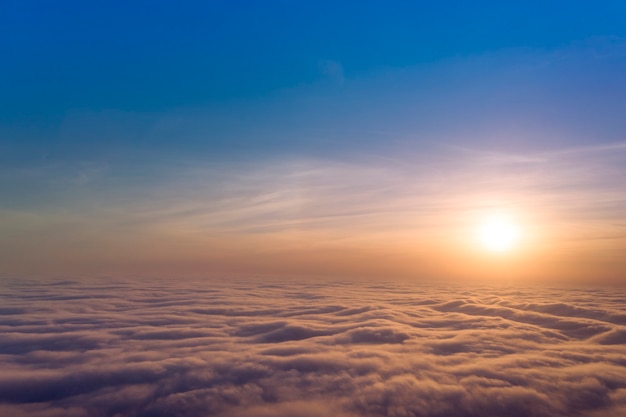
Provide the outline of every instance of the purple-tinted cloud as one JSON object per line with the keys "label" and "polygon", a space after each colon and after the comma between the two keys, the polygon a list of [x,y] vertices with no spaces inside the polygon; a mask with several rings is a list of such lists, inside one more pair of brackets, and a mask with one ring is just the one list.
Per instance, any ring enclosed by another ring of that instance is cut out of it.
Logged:
{"label": "purple-tinted cloud", "polygon": [[0,415],[45,417],[68,416],[154,417],[165,416],[363,416],[480,417],[622,416],[626,414],[626,334],[623,290],[569,290],[489,287],[444,287],[362,283],[328,283],[271,285],[252,282],[178,281],[135,281],[129,282],[4,282],[0,310]]}

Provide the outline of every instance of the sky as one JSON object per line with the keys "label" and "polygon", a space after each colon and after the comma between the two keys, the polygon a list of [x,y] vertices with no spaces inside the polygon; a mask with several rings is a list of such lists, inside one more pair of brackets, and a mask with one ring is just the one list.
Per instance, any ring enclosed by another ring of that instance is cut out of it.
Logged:
{"label": "sky", "polygon": [[[104,2],[4,0],[0,6],[0,272],[6,276],[61,275],[344,277],[395,278],[428,281],[463,278],[502,281],[626,284],[626,4],[621,1],[488,2],[383,2],[197,1]],[[480,245],[475,232],[486,220],[503,217],[519,230],[519,241],[508,251],[494,254]]]}
{"label": "sky", "polygon": [[18,417],[310,417],[324,415],[343,417],[624,417],[626,408],[626,1],[327,2],[323,1],[68,1],[0,0],[0,375],[0,414]]}

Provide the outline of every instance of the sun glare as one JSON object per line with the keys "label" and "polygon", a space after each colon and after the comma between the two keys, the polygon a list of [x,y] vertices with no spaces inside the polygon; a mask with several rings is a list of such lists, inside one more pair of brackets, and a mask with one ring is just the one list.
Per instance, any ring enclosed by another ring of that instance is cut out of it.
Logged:
{"label": "sun glare", "polygon": [[478,237],[479,240],[487,250],[495,252],[505,252],[511,250],[516,244],[518,242],[520,233],[518,227],[508,219],[504,217],[492,217],[479,226]]}

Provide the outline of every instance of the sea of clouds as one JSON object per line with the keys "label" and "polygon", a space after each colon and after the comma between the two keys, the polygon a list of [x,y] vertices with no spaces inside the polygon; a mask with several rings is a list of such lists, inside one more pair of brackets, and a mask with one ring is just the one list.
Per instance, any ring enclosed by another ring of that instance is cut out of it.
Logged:
{"label": "sea of clouds", "polygon": [[335,416],[453,417],[626,416],[626,289],[548,289],[493,286],[459,286],[361,282],[241,281],[155,280],[45,281],[4,279],[0,285],[0,416],[66,417],[270,416],[283,417]]}

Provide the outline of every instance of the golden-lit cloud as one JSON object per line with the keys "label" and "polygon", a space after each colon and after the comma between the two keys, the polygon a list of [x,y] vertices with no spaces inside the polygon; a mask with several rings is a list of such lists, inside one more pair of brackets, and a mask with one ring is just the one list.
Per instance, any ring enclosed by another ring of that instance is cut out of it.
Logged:
{"label": "golden-lit cloud", "polygon": [[104,417],[169,416],[346,416],[396,417],[414,415],[423,417],[458,416],[592,417],[601,416],[619,417],[626,411],[624,362],[626,338],[623,289],[562,289],[500,285],[424,285],[383,281],[272,279],[91,279],[83,277],[77,280],[29,279],[3,282],[0,297],[0,329],[4,332],[0,345],[0,414],[21,417],[92,416],[95,410]]}

